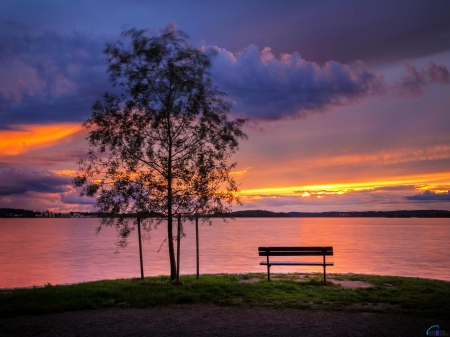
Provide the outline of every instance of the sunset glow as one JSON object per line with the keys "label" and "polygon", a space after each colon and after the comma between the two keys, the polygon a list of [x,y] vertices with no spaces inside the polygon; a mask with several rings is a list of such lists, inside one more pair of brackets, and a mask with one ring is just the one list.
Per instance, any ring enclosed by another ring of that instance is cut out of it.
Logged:
{"label": "sunset glow", "polygon": [[81,130],[82,127],[78,124],[62,124],[58,125],[48,125],[18,126],[18,130],[0,130],[0,155],[15,155],[37,149],[51,146],[55,144],[74,133]]}
{"label": "sunset glow", "polygon": [[433,174],[425,176],[416,176],[396,178],[392,178],[392,180],[376,181],[333,184],[315,185],[310,185],[283,187],[279,187],[242,190],[241,195],[294,195],[304,197],[309,197],[312,193],[320,195],[321,194],[344,194],[350,191],[372,190],[381,187],[389,187],[403,185],[414,185],[419,190],[431,190],[442,193],[448,191],[442,187],[446,186],[450,189],[450,173],[443,173],[439,174]]}
{"label": "sunset glow", "polygon": [[[0,5],[3,21],[0,30],[1,57],[0,64],[0,208],[18,208],[61,211],[95,211],[95,198],[81,197],[72,180],[79,172],[79,161],[88,157],[88,130],[81,126],[92,114],[92,105],[106,93],[121,94],[124,89],[109,82],[105,45],[125,38],[121,34],[123,27],[148,30],[148,34],[156,33],[167,24],[190,35],[188,43],[211,56],[210,80],[231,104],[228,120],[247,119],[243,129],[249,138],[239,142],[239,149],[227,160],[227,165],[237,164],[230,173],[238,188],[243,205],[233,205],[233,210],[257,209],[281,212],[300,211],[306,212],[431,209],[450,210],[450,19],[450,2],[374,2],[366,4],[345,0],[341,2],[262,2],[257,5],[250,2],[202,2],[181,8],[171,0],[162,4],[144,1],[132,5],[101,0],[77,5],[77,9],[71,5],[55,5],[47,1],[16,0],[13,5]],[[104,8],[112,8],[108,15],[104,16]]]}

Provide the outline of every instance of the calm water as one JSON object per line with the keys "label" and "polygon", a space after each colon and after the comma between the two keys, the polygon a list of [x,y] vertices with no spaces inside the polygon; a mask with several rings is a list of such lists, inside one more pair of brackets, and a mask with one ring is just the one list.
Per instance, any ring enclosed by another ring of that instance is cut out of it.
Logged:
{"label": "calm water", "polygon": [[[200,239],[200,273],[232,273],[265,272],[265,267],[258,264],[262,259],[257,254],[257,246],[294,245],[333,245],[335,255],[330,258],[336,265],[326,270],[338,273],[358,273],[407,276],[450,280],[450,219],[441,219],[329,218],[253,219],[239,219],[226,223],[214,219],[213,226],[203,225],[199,227]],[[113,228],[105,228],[97,235],[98,219],[0,219],[0,288],[37,285],[73,283],[91,280],[140,277],[137,233],[133,233],[125,249],[116,249],[117,233]],[[150,239],[143,242],[145,276],[169,274],[169,266],[164,223],[159,228],[150,232]],[[181,241],[181,274],[192,274],[196,273],[195,256],[195,226],[187,223],[184,228],[188,236]],[[272,272],[308,272],[321,271],[321,267],[280,267],[274,266]]]}

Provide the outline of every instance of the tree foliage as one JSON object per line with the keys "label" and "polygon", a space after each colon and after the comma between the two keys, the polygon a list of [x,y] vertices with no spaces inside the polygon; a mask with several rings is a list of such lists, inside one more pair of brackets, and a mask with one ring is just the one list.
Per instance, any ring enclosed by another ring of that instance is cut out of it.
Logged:
{"label": "tree foliage", "polygon": [[[245,119],[228,120],[228,116],[231,106],[224,94],[215,87],[210,79],[211,55],[204,51],[190,46],[185,33],[167,25],[158,35],[148,36],[144,30],[131,29],[123,32],[123,40],[108,45],[105,51],[111,83],[123,90],[120,95],[107,93],[93,105],[92,116],[82,125],[89,130],[89,147],[88,158],[80,161],[80,173],[75,179],[75,186],[81,188],[81,194],[96,198],[96,206],[103,212],[117,215],[135,213],[144,218],[154,212],[167,218],[168,242],[172,280],[176,274],[173,243],[172,218],[178,214],[195,214],[208,215],[216,213],[225,214],[231,212],[231,204],[237,200],[238,189],[230,173],[236,163],[227,163],[231,156],[238,148],[239,141],[247,137],[242,130]],[[125,237],[133,228],[133,224],[116,217],[116,222]]]}

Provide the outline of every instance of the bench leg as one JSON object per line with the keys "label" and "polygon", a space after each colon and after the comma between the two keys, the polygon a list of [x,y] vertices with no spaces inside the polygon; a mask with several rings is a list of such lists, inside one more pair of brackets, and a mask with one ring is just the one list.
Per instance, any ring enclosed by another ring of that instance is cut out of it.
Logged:
{"label": "bench leg", "polygon": [[324,264],[323,268],[324,270],[323,274],[324,272],[324,285],[326,285],[326,267]]}
{"label": "bench leg", "polygon": [[269,283],[270,281],[270,266],[271,265],[267,264],[267,268],[268,278]]}

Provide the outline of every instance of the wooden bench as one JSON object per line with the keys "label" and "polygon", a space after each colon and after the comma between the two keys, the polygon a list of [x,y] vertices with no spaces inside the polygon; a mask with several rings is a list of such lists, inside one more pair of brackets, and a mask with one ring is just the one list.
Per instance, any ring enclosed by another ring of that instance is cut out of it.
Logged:
{"label": "wooden bench", "polygon": [[[326,284],[326,266],[334,266],[334,262],[326,262],[326,256],[333,256],[333,247],[329,246],[322,246],[320,247],[258,247],[259,256],[266,256],[266,261],[261,261],[259,265],[267,265],[268,281],[270,281],[270,268],[272,265],[289,266],[297,265],[312,266],[323,266],[324,284]],[[270,261],[269,258],[271,256],[323,256],[323,261],[319,262],[286,261]]]}

